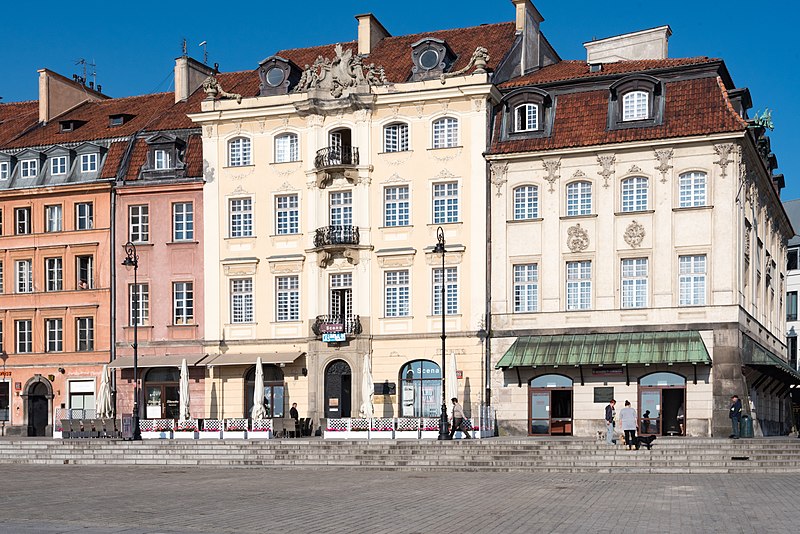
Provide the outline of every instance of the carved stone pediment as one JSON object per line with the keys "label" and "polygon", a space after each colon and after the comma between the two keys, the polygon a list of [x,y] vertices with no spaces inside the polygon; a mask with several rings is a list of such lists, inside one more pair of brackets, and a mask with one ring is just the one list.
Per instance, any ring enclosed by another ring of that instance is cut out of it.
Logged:
{"label": "carved stone pediment", "polygon": [[387,85],[384,68],[373,64],[364,65],[362,56],[353,54],[351,49],[344,50],[341,44],[337,44],[335,48],[335,58],[327,59],[320,56],[310,65],[305,65],[303,72],[294,92],[303,92],[315,89],[322,91],[337,99],[341,97],[348,91],[369,93],[372,86]]}

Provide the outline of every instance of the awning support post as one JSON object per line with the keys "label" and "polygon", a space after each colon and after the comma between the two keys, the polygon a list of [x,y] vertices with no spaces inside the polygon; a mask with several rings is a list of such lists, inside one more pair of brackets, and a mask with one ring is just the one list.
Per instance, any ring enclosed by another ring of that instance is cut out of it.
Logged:
{"label": "awning support post", "polygon": [[695,363],[693,364],[694,374],[694,382],[693,380],[694,385],[697,385],[697,364]]}
{"label": "awning support post", "polygon": [[581,386],[584,386],[584,378],[582,365],[577,366],[579,367],[580,376]]}
{"label": "awning support post", "polygon": [[517,374],[518,382],[518,387],[520,388],[522,387],[521,378],[520,372],[518,367],[515,368]]}
{"label": "awning support post", "polygon": [[630,386],[629,365],[628,367],[627,365],[625,366],[626,372],[626,386]]}

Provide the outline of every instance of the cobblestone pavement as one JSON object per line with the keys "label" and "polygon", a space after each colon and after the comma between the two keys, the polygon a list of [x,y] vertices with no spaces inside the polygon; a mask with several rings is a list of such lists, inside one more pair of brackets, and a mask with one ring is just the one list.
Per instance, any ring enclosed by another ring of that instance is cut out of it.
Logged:
{"label": "cobblestone pavement", "polygon": [[356,470],[323,471],[221,468],[182,468],[83,466],[30,466],[2,465],[0,471],[4,489],[0,513],[0,533],[28,534],[41,533],[179,533],[270,532],[395,533],[626,532],[735,533],[796,531],[800,518],[800,475],[603,475],[569,474],[391,472]]}

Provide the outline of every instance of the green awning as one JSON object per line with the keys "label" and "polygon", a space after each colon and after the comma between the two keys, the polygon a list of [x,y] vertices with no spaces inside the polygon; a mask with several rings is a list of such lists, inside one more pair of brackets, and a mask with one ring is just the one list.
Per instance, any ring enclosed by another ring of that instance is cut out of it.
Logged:
{"label": "green awning", "polygon": [[782,381],[790,383],[800,383],[800,373],[791,367],[788,363],[778,356],[774,354],[748,336],[744,334],[743,341],[742,361],[744,365],[762,369],[766,368],[778,371]]}
{"label": "green awning", "polygon": [[711,363],[711,359],[699,333],[695,331],[682,331],[678,332],[657,332],[536,336],[519,337],[495,366],[499,369],[503,368],[549,366],[567,366],[613,364],[644,364]]}

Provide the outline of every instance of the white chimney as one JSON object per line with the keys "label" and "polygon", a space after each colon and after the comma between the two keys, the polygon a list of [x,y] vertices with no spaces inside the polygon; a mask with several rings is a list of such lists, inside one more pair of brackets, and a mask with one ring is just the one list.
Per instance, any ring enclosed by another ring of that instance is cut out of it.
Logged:
{"label": "white chimney", "polygon": [[201,86],[203,82],[211,73],[212,69],[206,65],[187,56],[176,57],[174,72],[175,102],[183,101],[187,100],[190,95]]}
{"label": "white chimney", "polygon": [[358,21],[358,53],[365,55],[369,54],[380,40],[391,35],[372,13],[366,13],[355,17]]}
{"label": "white chimney", "polygon": [[584,43],[587,53],[587,63],[592,64],[610,63],[628,60],[663,59],[668,58],[668,40],[672,33],[670,27],[665,25],[655,28],[621,35]]}

